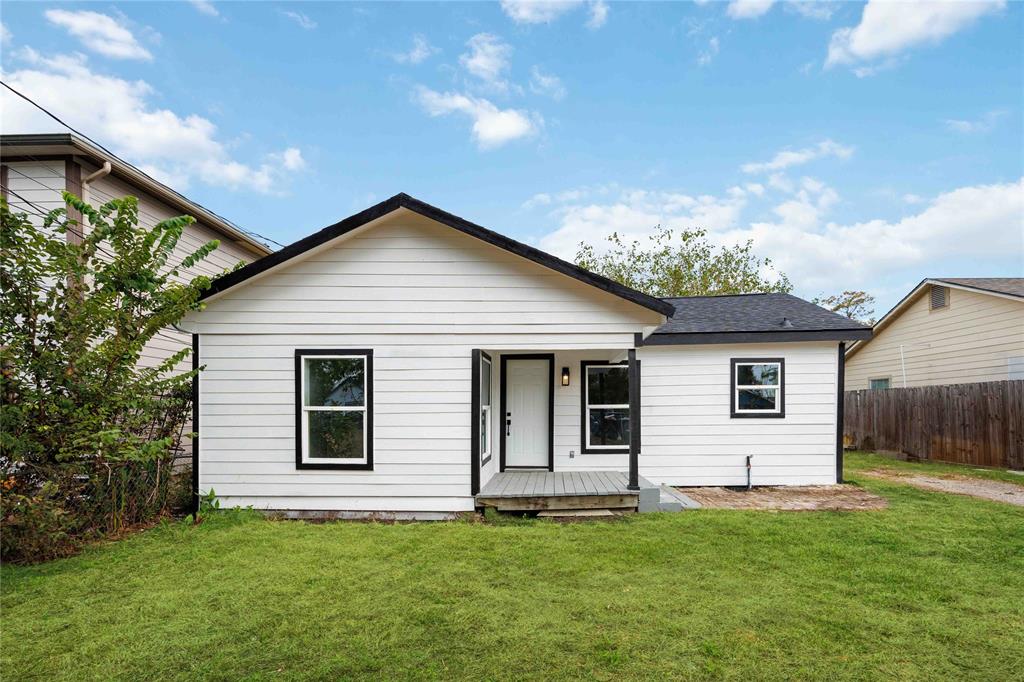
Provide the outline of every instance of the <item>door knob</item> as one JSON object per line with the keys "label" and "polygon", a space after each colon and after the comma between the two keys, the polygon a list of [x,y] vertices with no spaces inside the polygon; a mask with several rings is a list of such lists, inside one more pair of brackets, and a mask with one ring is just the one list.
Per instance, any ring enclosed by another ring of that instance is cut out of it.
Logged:
{"label": "door knob", "polygon": [[507,419],[506,422],[506,436],[510,436],[510,431],[511,419]]}

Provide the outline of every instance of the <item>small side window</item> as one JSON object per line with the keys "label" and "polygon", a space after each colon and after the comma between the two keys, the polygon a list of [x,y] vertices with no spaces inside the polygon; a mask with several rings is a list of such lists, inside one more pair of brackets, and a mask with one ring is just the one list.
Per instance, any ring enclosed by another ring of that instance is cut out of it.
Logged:
{"label": "small side window", "polygon": [[891,381],[889,377],[882,378],[873,378],[869,380],[869,388],[872,390],[882,390],[890,388],[890,381]]}
{"label": "small side window", "polygon": [[784,417],[784,360],[780,358],[754,358],[752,359],[731,359],[731,417]]}

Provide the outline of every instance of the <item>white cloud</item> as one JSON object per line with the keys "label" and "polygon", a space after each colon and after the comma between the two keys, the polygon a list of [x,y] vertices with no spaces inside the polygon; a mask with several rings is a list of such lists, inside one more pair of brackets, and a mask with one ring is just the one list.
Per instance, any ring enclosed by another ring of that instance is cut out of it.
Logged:
{"label": "white cloud", "polygon": [[532,66],[531,71],[530,88],[534,93],[547,95],[556,100],[561,100],[566,96],[567,92],[559,77],[553,74],[544,73],[538,66]]}
{"label": "white cloud", "polygon": [[431,45],[423,35],[417,34],[413,36],[413,46],[406,52],[393,54],[392,56],[395,61],[399,63],[419,64],[440,51],[439,49]]}
{"label": "white cloud", "polygon": [[654,227],[660,224],[675,228],[704,227],[712,231],[733,229],[747,201],[746,192],[738,187],[732,188],[721,197],[707,195],[694,196],[679,192],[632,189],[611,186],[594,191],[586,188],[561,193],[557,195],[539,194],[531,198],[523,207],[556,206],[554,212],[559,217],[560,227],[540,240],[540,248],[567,259],[574,258],[580,241],[597,245],[614,232],[627,240],[644,240],[652,235]]}
{"label": "white cloud", "polygon": [[800,221],[800,217],[782,216],[778,222],[754,224],[726,236],[737,241],[753,239],[760,254],[772,257],[778,267],[806,292],[834,289],[837,279],[846,287],[876,286],[875,278],[889,275],[902,268],[920,267],[956,254],[958,258],[994,259],[1021,252],[1024,208],[1024,184],[1023,180],[1012,183],[963,187],[938,196],[921,212],[895,221],[878,219],[845,225],[831,222],[823,225],[817,220]]}
{"label": "white cloud", "polygon": [[[210,185],[268,193],[281,193],[279,165],[297,163],[302,157],[289,150],[256,164],[246,164],[231,157],[227,145],[218,138],[216,126],[210,120],[195,114],[181,116],[171,110],[159,108],[151,102],[155,92],[149,84],[141,80],[130,81],[91,70],[84,55],[45,57],[26,47],[17,54],[28,66],[4,73],[4,80],[17,90],[32,98],[74,127],[92,136],[121,156],[155,176],[172,181],[180,190],[195,178]],[[59,125],[5,89],[0,93],[6,133],[54,132]]]}
{"label": "white cloud", "polygon": [[10,42],[13,37],[12,33],[10,32],[2,22],[0,22],[0,44],[6,44]]}
{"label": "white cloud", "polygon": [[[831,38],[826,65],[851,64],[895,57],[906,50],[924,44],[937,44],[987,14],[995,12],[1005,7],[1005,0],[940,1],[930,0],[922,2],[891,2],[880,0],[870,0],[864,7],[860,23],[854,27],[842,28],[834,32]],[[860,75],[871,75],[871,69],[861,69]]]}
{"label": "white cloud", "polygon": [[923,203],[925,200],[924,198],[916,194],[911,193],[907,193],[902,196],[903,202],[912,205]]}
{"label": "white cloud", "polygon": [[515,22],[523,24],[532,24],[549,23],[582,4],[579,0],[501,0],[501,7],[505,14]]}
{"label": "white cloud", "polygon": [[726,12],[728,16],[734,19],[750,19],[757,18],[767,13],[775,3],[775,0],[732,0],[727,7]]}
{"label": "white cloud", "polygon": [[302,155],[301,150],[295,147],[291,147],[278,154],[270,154],[271,158],[280,163],[286,170],[294,171],[303,170],[306,166],[306,162]]}
{"label": "white cloud", "polygon": [[290,10],[281,10],[282,14],[296,23],[297,25],[306,30],[311,30],[316,29],[318,25],[315,21],[305,14],[301,12]]}
{"label": "white cloud", "polygon": [[994,110],[988,112],[979,118],[974,120],[966,120],[948,119],[944,122],[947,129],[954,132],[969,134],[990,132],[998,122],[1002,118],[1008,113],[1002,110]]}
{"label": "white cloud", "polygon": [[467,115],[472,121],[472,135],[480,149],[492,149],[503,145],[511,141],[535,135],[543,125],[543,120],[538,113],[514,109],[500,109],[488,100],[459,93],[440,93],[425,87],[421,86],[416,89],[415,98],[428,114],[435,117],[456,113]]}
{"label": "white cloud", "polygon": [[130,30],[110,16],[86,10],[75,11],[52,9],[45,12],[45,17],[52,23],[65,29],[72,35],[79,39],[85,47],[97,53],[116,59],[129,59],[152,60],[152,54],[140,45]]}
{"label": "white cloud", "polygon": [[213,3],[208,0],[189,0],[189,3],[199,12],[208,16],[215,17],[219,17],[220,13]]}
{"label": "white cloud", "polygon": [[786,5],[787,10],[793,11],[806,18],[823,21],[831,18],[835,11],[836,7],[836,3],[820,0],[790,0]]}
{"label": "white cloud", "polygon": [[698,65],[702,66],[706,66],[710,64],[718,53],[720,45],[718,37],[712,37],[708,42],[707,48],[698,54]]}
{"label": "white cloud", "polygon": [[744,164],[740,167],[744,173],[756,173],[783,170],[790,167],[804,164],[821,158],[832,157],[843,159],[849,158],[854,151],[852,147],[842,145],[831,140],[825,140],[812,147],[795,150],[784,150],[779,152],[770,160],[766,162],[753,162]]}
{"label": "white cloud", "polygon": [[509,70],[512,48],[498,37],[489,33],[480,33],[471,37],[467,43],[470,51],[461,55],[459,59],[461,65],[471,74],[475,76],[490,88],[500,91],[506,91],[509,86],[503,75]]}
{"label": "white cloud", "polygon": [[558,220],[558,227],[539,241],[540,247],[565,258],[573,258],[581,240],[600,248],[606,237],[615,231],[626,240],[645,240],[658,223],[676,229],[704,227],[712,244],[731,245],[752,240],[758,256],[771,258],[776,267],[794,282],[797,292],[807,296],[841,287],[877,289],[884,278],[915,276],[919,269],[951,257],[993,260],[1020,253],[1024,247],[1024,181],[957,188],[930,200],[913,197],[921,206],[913,214],[894,220],[877,219],[853,223],[827,222],[828,213],[840,202],[836,190],[811,177],[789,183],[788,192],[763,198],[773,202],[770,220],[746,221],[743,215],[757,193],[749,187],[731,187],[719,196],[693,196],[678,192],[617,188],[603,197],[588,189],[568,200],[549,192],[534,195],[523,208],[542,208]]}
{"label": "white cloud", "polygon": [[586,23],[587,27],[593,30],[600,28],[606,23],[609,11],[609,7],[604,0],[597,0],[591,3],[589,9],[590,15]]}
{"label": "white cloud", "polygon": [[601,27],[606,23],[609,12],[609,8],[605,0],[594,0],[586,3],[581,0],[501,0],[501,7],[505,14],[517,24],[547,24],[580,7],[587,5],[589,11],[586,26],[591,29],[596,29]]}

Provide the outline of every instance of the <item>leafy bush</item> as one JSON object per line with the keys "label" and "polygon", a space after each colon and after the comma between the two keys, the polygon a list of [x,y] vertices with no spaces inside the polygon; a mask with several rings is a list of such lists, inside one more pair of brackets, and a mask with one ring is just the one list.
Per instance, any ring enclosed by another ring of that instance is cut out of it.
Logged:
{"label": "leafy bush", "polygon": [[[68,209],[56,209],[39,226],[0,200],[0,289],[0,348],[3,370],[0,380],[0,476],[5,481],[0,506],[4,527],[3,558],[28,561],[60,555],[84,539],[148,520],[167,509],[173,463],[190,410],[190,384],[195,371],[180,371],[192,348],[185,346],[154,368],[138,364],[145,345],[198,306],[199,295],[211,284],[207,277],[188,278],[185,273],[219,245],[212,240],[176,263],[170,262],[184,229],[195,220],[187,216],[168,219],[151,228],[138,225],[138,202],[134,197],[112,200],[97,209],[66,192],[64,201],[86,220],[68,219]],[[78,234],[81,239],[67,240],[66,233]]]}

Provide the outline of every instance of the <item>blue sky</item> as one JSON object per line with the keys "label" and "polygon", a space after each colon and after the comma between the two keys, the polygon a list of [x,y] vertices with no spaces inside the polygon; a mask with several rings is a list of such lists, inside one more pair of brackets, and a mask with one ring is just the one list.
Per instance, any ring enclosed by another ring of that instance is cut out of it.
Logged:
{"label": "blue sky", "polygon": [[[876,295],[879,315],[925,276],[1019,276],[1024,274],[1024,8],[1018,3],[803,3],[745,0],[694,4],[597,2],[460,4],[194,3],[4,3],[2,78],[115,152],[244,227],[287,243],[400,191],[570,259],[580,240],[598,241],[612,230],[643,239],[658,222],[678,228],[704,226],[718,244],[753,239],[758,253],[772,258],[806,297],[853,287]],[[3,94],[4,133],[59,130]]]}

